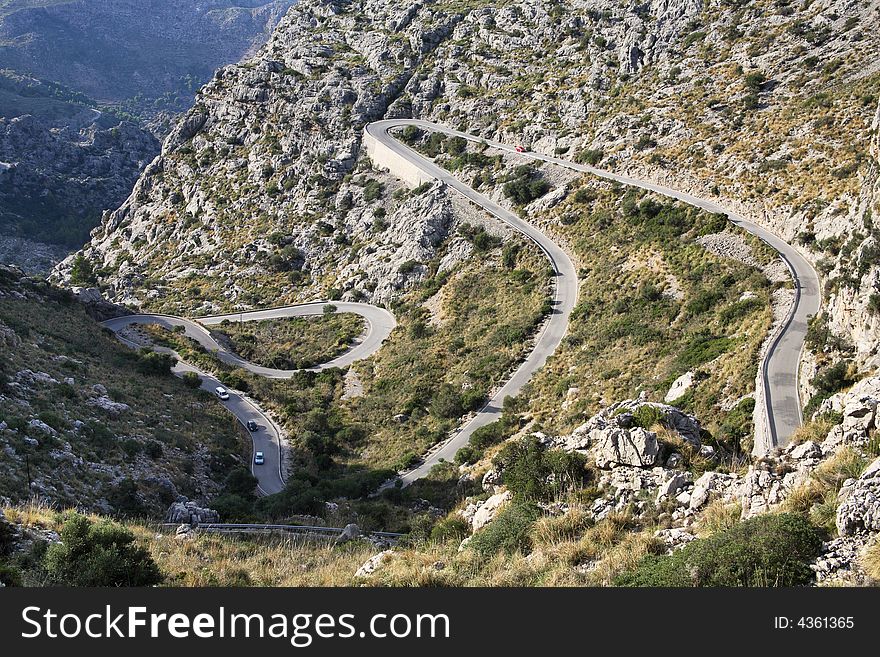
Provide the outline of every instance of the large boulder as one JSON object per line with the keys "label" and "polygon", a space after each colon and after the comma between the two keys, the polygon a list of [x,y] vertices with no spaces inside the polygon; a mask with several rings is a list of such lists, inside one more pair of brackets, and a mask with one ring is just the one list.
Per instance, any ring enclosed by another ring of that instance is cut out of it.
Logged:
{"label": "large boulder", "polygon": [[219,513],[212,509],[201,507],[194,502],[186,500],[182,500],[171,505],[166,513],[165,522],[171,524],[186,524],[193,526],[204,524],[218,523],[220,519]]}
{"label": "large boulder", "polygon": [[836,394],[823,402],[814,417],[830,413],[839,413],[842,419],[839,424],[833,427],[820,447],[825,456],[846,445],[863,446],[868,442],[870,433],[877,427],[877,410],[880,403],[880,377],[872,377],[858,382],[848,391]]}
{"label": "large boulder", "polygon": [[381,567],[381,565],[392,558],[393,554],[392,550],[388,549],[378,553],[370,558],[363,564],[359,567],[355,574],[355,577],[368,577]]}
{"label": "large boulder", "polygon": [[713,498],[728,499],[735,495],[741,483],[738,475],[707,471],[700,476],[694,483],[689,502],[689,509],[698,510]]}
{"label": "large boulder", "polygon": [[472,518],[471,523],[473,531],[477,531],[486,525],[494,519],[504,504],[505,504],[512,498],[512,494],[509,490],[496,494],[490,497],[478,507]]}
{"label": "large boulder", "polygon": [[751,466],[743,481],[742,488],[742,516],[746,518],[767,512],[780,504],[786,499],[790,492],[808,480],[810,475],[810,468],[801,468],[792,470],[785,467],[779,462],[769,460],[760,462]]}
{"label": "large boulder", "polygon": [[625,428],[612,426],[604,429],[596,429],[591,434],[591,439],[596,445],[594,453],[597,467],[607,469],[620,465],[642,467],[653,467],[658,459],[660,449],[656,434],[641,427]]}
{"label": "large boulder", "polygon": [[361,534],[360,528],[355,524],[351,523],[346,525],[340,534],[335,540],[335,544],[343,544],[359,538]]}
{"label": "large boulder", "polygon": [[873,462],[858,479],[846,481],[840,491],[838,499],[839,503],[836,518],[836,525],[840,536],[850,536],[863,532],[880,532],[880,457]]}
{"label": "large boulder", "polygon": [[696,448],[700,447],[701,428],[697,419],[671,406],[638,399],[625,401],[609,406],[573,431],[571,435],[555,437],[551,443],[554,447],[568,451],[592,453],[598,467],[605,469],[621,466],[650,467],[657,465],[660,457],[660,443],[657,435],[651,428],[645,418],[678,436],[684,442]]}

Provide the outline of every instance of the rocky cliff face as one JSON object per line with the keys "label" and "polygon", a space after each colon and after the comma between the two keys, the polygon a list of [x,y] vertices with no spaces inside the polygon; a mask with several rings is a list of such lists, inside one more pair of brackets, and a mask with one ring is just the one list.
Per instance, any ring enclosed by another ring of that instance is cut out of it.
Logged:
{"label": "rocky cliff face", "polygon": [[8,119],[0,118],[0,229],[4,237],[17,236],[74,248],[87,240],[90,229],[99,221],[103,210],[124,201],[145,165],[154,157],[159,145],[155,138],[135,125],[87,108],[80,108],[79,112],[60,121],[52,121],[29,114]]}
{"label": "rocky cliff face", "polygon": [[99,223],[103,209],[119,207],[144,168],[159,152],[159,141],[152,134],[165,134],[168,119],[191,105],[195,89],[209,79],[217,66],[237,60],[263,42],[293,0],[231,2],[223,0],[195,3],[152,2],[148,3],[65,0],[34,7],[34,3],[14,0],[0,8],[0,173],[0,262],[13,262],[33,271],[47,271],[59,259],[88,240],[90,230]]}
{"label": "rocky cliff face", "polygon": [[[199,95],[197,104],[169,135],[158,158],[148,168],[126,203],[106,218],[85,255],[101,264],[113,297],[137,304],[149,299],[192,306],[187,290],[195,283],[220,304],[305,298],[313,295],[384,300],[424,272],[420,264],[438,256],[451,224],[451,200],[437,189],[403,193],[400,183],[371,169],[359,154],[362,126],[383,116],[436,44],[449,35],[462,16],[420,6],[404,11],[379,2],[364,2],[360,10],[338,3],[310,2],[295,6],[256,59],[220,70]],[[239,276],[250,271],[250,281]]]}
{"label": "rocky cliff face", "polygon": [[[200,94],[198,104],[173,133],[122,209],[109,214],[84,254],[95,261],[112,296],[139,304],[155,298],[178,308],[193,306],[188,288],[231,304],[315,296],[339,289],[354,297],[385,298],[406,280],[389,286],[371,250],[389,247],[385,224],[403,237],[410,222],[417,226],[411,245],[384,255],[399,265],[437,248],[424,233],[442,235],[445,219],[421,229],[423,216],[446,216],[448,200],[440,193],[415,214],[389,195],[397,183],[369,170],[360,148],[360,127],[377,117],[410,115],[429,118],[481,134],[652,178],[717,198],[801,244],[827,277],[827,308],[832,328],[857,344],[862,361],[872,361],[877,329],[870,302],[875,279],[872,229],[865,228],[865,214],[876,198],[876,158],[866,148],[878,101],[880,36],[872,29],[880,1],[820,0],[808,6],[767,2],[731,3],[718,0],[656,0],[633,7],[602,1],[474,3],[466,8],[449,2],[416,3],[405,8],[376,0],[340,2],[314,0],[295,6],[254,59],[221,70]],[[298,273],[279,276],[269,264],[287,256]]]}
{"label": "rocky cliff face", "polygon": [[65,0],[43,3],[12,0],[0,8],[0,57],[3,67],[57,82],[101,101],[125,102],[129,109],[149,110],[155,99],[163,98],[163,102],[151,109],[170,109],[169,102],[178,101],[177,110],[186,109],[194,89],[208,79],[216,67],[238,59],[262,43],[294,0],[211,0],[184,3],[162,0],[146,3],[135,0]]}

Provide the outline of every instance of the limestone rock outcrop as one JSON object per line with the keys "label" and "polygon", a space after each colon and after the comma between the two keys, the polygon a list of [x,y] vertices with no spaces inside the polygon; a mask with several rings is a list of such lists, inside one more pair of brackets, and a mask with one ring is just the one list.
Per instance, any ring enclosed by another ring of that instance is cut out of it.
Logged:
{"label": "limestone rock outcrop", "polygon": [[171,524],[183,524],[193,526],[201,524],[216,523],[220,521],[219,513],[215,510],[199,506],[197,503],[184,499],[184,500],[173,503],[166,512],[165,518],[165,522]]}
{"label": "limestone rock outcrop", "polygon": [[840,503],[836,516],[836,525],[840,536],[849,536],[862,532],[880,532],[880,457],[870,464],[863,474],[858,479],[845,482],[839,493],[838,499]]}

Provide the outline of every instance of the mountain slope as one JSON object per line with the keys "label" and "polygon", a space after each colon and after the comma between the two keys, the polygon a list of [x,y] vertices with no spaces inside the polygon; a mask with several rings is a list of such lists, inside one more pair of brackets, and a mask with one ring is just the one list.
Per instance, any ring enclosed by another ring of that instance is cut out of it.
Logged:
{"label": "mountain slope", "polygon": [[210,78],[217,66],[237,60],[264,41],[292,0],[230,2],[225,0],[195,3],[139,2],[8,0],[0,6],[0,235],[0,262],[14,262],[32,271],[47,271],[60,257],[87,242],[90,230],[100,223],[102,211],[122,204],[142,170],[159,152],[159,140],[173,116],[191,106],[194,90]]}
{"label": "mountain slope", "polygon": [[263,41],[293,0],[211,0],[195,3],[178,3],[161,0],[138,2],[131,0],[63,0],[59,1],[9,0],[0,10],[0,59],[4,67],[62,84],[103,102],[124,103],[129,110],[146,109],[154,100],[161,99],[161,109],[177,110],[186,109],[191,92],[221,64],[236,60]]}
{"label": "mountain slope", "polygon": [[208,395],[189,388],[168,372],[168,364],[146,358],[125,347],[99,327],[68,293],[21,276],[17,270],[1,267],[0,276],[0,500],[28,501],[33,495],[56,504],[138,516],[159,516],[181,495],[204,501],[219,494],[230,471],[250,461],[250,442],[234,419]]}
{"label": "mountain slope", "polygon": [[[548,152],[564,153],[663,180],[669,184],[715,196],[790,239],[800,236],[810,257],[829,272],[828,307],[834,330],[854,340],[861,360],[872,360],[877,324],[866,308],[878,275],[869,258],[874,238],[863,226],[868,200],[861,200],[876,180],[874,158],[865,149],[878,103],[880,80],[875,63],[880,41],[871,27],[879,5],[828,0],[804,6],[776,3],[684,0],[650,3],[634,10],[603,2],[423,3],[404,10],[382,2],[306,2],[292,10],[256,58],[218,73],[125,205],[109,217],[85,253],[96,262],[113,297],[143,300],[146,279],[164,288],[174,271],[185,272],[203,254],[222,261],[223,277],[259,263],[259,254],[277,250],[259,237],[276,231],[290,235],[305,255],[305,268],[319,274],[287,294],[303,298],[330,287],[358,289],[364,284],[326,266],[328,248],[317,248],[318,224],[350,238],[370,219],[362,192],[366,178],[347,178],[357,171],[360,125],[379,116],[412,114]],[[857,279],[840,275],[860,261]]]}

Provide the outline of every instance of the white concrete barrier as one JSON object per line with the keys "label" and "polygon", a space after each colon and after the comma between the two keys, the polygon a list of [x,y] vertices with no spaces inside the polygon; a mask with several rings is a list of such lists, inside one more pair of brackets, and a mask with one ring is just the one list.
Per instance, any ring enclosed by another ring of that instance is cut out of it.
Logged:
{"label": "white concrete barrier", "polygon": [[368,156],[377,169],[386,169],[394,176],[401,179],[407,186],[414,188],[426,183],[433,183],[435,178],[422,170],[392,150],[386,145],[378,140],[365,128],[363,142]]}

